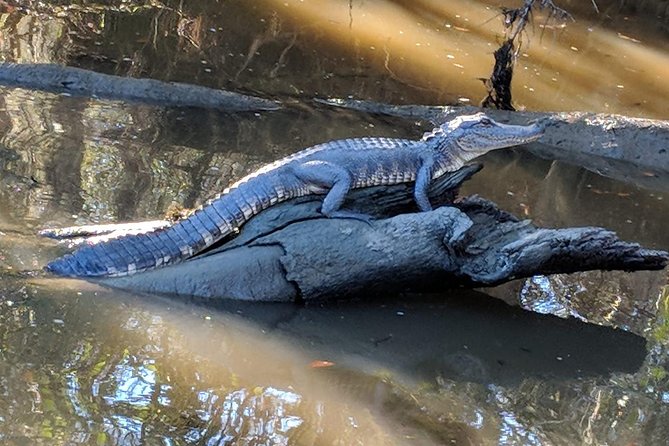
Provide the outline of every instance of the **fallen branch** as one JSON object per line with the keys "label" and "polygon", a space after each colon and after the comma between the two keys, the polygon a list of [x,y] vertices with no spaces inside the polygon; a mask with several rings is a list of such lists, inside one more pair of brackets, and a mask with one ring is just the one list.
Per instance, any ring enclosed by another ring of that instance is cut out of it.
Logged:
{"label": "fallen branch", "polygon": [[[512,112],[485,109],[485,113],[497,121],[505,123],[526,123],[530,120],[548,119],[551,123],[541,140],[528,145],[529,149],[538,156],[581,166],[602,175],[656,190],[669,191],[669,122],[657,120],[602,114],[579,112],[547,113],[541,112]],[[402,106],[365,101],[341,99],[316,100],[328,105],[378,114],[401,117],[414,121],[418,119],[429,121],[437,125],[461,115],[471,114],[481,110],[475,107],[423,106],[412,105]]]}
{"label": "fallen branch", "polygon": [[82,69],[52,64],[25,64],[4,63],[0,65],[0,85],[40,90],[57,93],[63,93],[79,96],[131,101],[171,107],[193,107],[210,108],[233,112],[250,111],[277,110],[281,107],[277,102],[227,91],[183,83],[158,81],[153,79],[138,79],[104,74]]}

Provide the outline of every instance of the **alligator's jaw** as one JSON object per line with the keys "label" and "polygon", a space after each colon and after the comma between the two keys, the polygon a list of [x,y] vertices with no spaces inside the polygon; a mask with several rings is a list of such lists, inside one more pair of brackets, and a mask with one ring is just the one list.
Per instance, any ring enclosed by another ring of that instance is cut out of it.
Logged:
{"label": "alligator's jaw", "polygon": [[476,138],[480,145],[473,148],[473,152],[480,151],[484,153],[489,151],[529,143],[538,140],[544,133],[544,126],[536,123],[528,126],[512,125],[502,124],[491,120],[493,123],[492,127],[481,129],[483,130],[475,129],[476,135],[472,135],[465,138],[463,144],[467,144],[470,139]]}

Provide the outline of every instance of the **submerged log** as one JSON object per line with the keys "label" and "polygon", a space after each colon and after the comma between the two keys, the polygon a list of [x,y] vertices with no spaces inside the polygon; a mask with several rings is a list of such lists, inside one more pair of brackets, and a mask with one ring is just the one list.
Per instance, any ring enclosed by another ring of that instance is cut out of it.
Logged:
{"label": "submerged log", "polygon": [[211,108],[230,112],[276,110],[281,107],[277,102],[265,99],[222,90],[183,83],[124,77],[99,73],[83,69],[52,64],[25,64],[4,63],[0,65],[0,85],[41,90],[50,92],[117,100],[124,100],[171,107],[192,107]]}
{"label": "submerged log", "polygon": [[[526,123],[531,120],[546,119],[551,122],[541,140],[527,145],[530,151],[541,157],[577,165],[605,176],[655,190],[669,191],[669,121],[665,121],[585,112],[562,112],[558,113],[536,112],[510,112],[501,110],[485,109],[485,113],[497,121],[510,124]],[[469,106],[424,106],[412,105],[400,106],[366,101],[343,99],[316,100],[328,105],[372,113],[406,118],[413,121],[419,119],[441,124],[461,115],[471,114],[482,109]]]}
{"label": "submerged log", "polygon": [[667,252],[645,249],[636,244],[621,241],[614,233],[601,228],[542,229],[499,209],[494,204],[479,197],[455,198],[459,185],[480,169],[480,165],[471,165],[435,181],[430,191],[432,202],[441,206],[430,212],[416,212],[411,189],[407,184],[354,190],[345,206],[355,211],[370,213],[377,219],[369,223],[350,219],[326,219],[319,214],[320,201],[319,197],[307,197],[283,203],[263,211],[243,227],[239,236],[210,251],[180,264],[125,277],[103,279],[98,282],[108,286],[142,292],[188,296],[210,299],[226,298],[261,301],[303,301],[350,296],[362,292],[384,292],[402,289],[442,289],[460,285],[487,286],[534,275],[600,269],[664,269],[669,259]]}

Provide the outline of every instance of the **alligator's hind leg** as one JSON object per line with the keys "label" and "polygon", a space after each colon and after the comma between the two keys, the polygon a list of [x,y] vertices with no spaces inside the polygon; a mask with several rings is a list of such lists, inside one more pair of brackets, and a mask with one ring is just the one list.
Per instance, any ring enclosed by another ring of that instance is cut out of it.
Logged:
{"label": "alligator's hind leg", "polygon": [[321,213],[329,218],[344,218],[360,220],[368,223],[371,219],[370,215],[343,210],[340,209],[352,185],[352,179],[350,174],[345,168],[323,161],[311,161],[298,165],[293,168],[294,173],[298,178],[309,186],[313,190],[319,192],[327,192],[321,208]]}

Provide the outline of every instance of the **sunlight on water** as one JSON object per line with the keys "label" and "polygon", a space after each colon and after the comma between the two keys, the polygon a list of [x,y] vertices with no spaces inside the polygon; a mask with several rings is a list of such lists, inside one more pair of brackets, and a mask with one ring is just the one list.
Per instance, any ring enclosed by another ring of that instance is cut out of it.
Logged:
{"label": "sunlight on water", "polygon": [[[324,34],[326,44],[339,47],[407,85],[436,92],[433,104],[457,100],[475,104],[486,95],[480,79],[489,76],[493,63],[492,55],[502,37],[502,24],[497,3],[489,4],[474,1],[450,2],[431,0],[404,2],[370,1],[345,3],[337,0],[265,0],[276,9],[281,17],[291,21],[304,32],[319,37]],[[669,56],[667,52],[638,41],[583,19],[563,24],[548,21],[539,15],[535,20],[536,28],[527,33],[514,79],[514,98],[517,103],[534,110],[583,110],[665,118],[669,101]],[[457,97],[452,97],[452,92],[459,92]]]}

